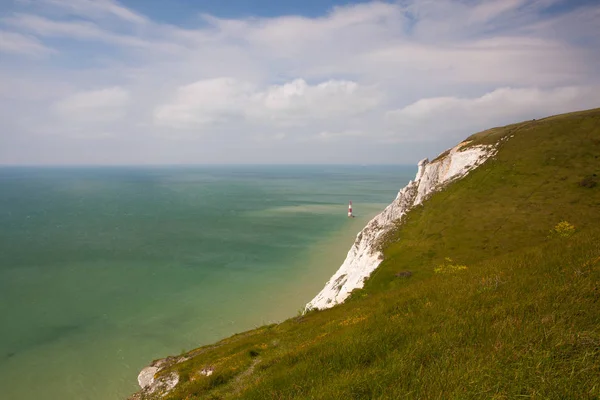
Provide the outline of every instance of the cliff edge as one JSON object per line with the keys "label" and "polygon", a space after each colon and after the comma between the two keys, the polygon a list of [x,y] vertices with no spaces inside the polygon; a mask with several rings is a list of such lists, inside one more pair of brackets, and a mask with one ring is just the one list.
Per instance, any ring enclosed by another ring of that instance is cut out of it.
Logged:
{"label": "cliff edge", "polygon": [[379,244],[381,236],[393,227],[395,221],[399,220],[410,210],[424,201],[428,196],[442,189],[448,184],[465,176],[472,170],[482,164],[496,153],[499,144],[469,146],[470,141],[463,141],[455,147],[444,152],[431,162],[427,158],[419,162],[416,177],[400,190],[394,201],[368,223],[363,230],[359,233],[344,262],[318,295],[306,305],[306,310],[329,308],[346,300],[352,291],[363,287],[364,282],[379,265],[383,259]]}

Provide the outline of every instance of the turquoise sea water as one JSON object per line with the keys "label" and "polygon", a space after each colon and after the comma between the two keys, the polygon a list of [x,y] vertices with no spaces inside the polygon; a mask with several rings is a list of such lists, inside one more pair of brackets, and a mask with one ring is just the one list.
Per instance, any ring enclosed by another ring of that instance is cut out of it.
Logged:
{"label": "turquoise sea water", "polygon": [[[348,166],[223,166],[215,167],[107,168],[0,168],[0,394],[9,400],[122,399],[137,389],[137,372],[152,360],[218,340],[227,335],[292,316],[315,295],[342,262],[358,231],[394,198],[398,189],[414,176],[416,168],[397,166],[358,167]],[[346,218],[349,199],[354,203],[356,219]]]}

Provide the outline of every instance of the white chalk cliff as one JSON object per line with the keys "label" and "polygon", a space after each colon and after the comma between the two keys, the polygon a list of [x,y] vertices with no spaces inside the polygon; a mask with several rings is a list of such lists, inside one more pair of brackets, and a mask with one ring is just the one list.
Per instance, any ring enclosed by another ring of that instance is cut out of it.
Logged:
{"label": "white chalk cliff", "polygon": [[431,194],[440,190],[451,182],[461,178],[496,154],[496,147],[483,145],[468,146],[468,142],[463,142],[443,154],[432,162],[426,159],[419,162],[416,177],[400,190],[395,200],[382,212],[371,220],[358,235],[343,264],[326,284],[324,288],[312,301],[307,304],[306,309],[326,309],[343,302],[354,289],[362,288],[365,281],[381,262],[383,256],[378,247],[378,240],[385,232],[392,228],[395,221],[401,218],[411,209],[420,204]]}

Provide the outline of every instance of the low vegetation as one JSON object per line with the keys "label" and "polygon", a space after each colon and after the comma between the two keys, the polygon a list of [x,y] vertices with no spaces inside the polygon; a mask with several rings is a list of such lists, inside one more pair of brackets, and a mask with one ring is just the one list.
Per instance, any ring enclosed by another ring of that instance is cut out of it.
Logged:
{"label": "low vegetation", "polygon": [[[275,324],[233,336],[213,345],[194,350],[187,361],[176,363],[158,374],[179,373],[180,383],[165,399],[480,399],[585,399],[600,398],[600,187],[591,183],[600,172],[600,108],[492,129],[472,136],[473,143],[495,143],[502,139],[497,156],[411,211],[384,240],[384,261],[367,282],[364,289],[355,291],[346,303],[324,311],[315,311]],[[200,373],[209,367],[215,371],[209,377]]]}

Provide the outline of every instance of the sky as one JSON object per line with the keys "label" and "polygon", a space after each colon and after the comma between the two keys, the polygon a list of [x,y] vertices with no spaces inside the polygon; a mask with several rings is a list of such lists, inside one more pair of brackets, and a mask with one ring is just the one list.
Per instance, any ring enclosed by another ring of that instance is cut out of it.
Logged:
{"label": "sky", "polygon": [[475,132],[501,125],[565,112],[600,107],[600,1],[554,0],[413,0],[365,2],[321,0],[286,1],[282,0],[0,0],[0,165],[297,164],[412,164],[423,158],[431,158]]}

